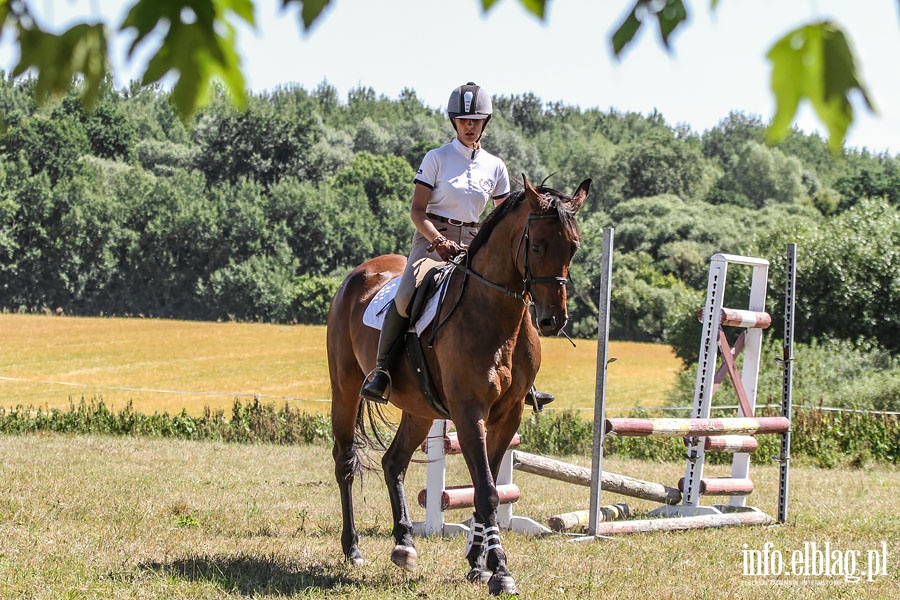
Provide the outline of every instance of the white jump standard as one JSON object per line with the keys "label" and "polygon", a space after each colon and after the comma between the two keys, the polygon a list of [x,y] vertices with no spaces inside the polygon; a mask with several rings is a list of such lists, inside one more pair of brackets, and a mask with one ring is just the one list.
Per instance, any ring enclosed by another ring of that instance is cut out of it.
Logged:
{"label": "white jump standard", "polygon": [[[413,534],[418,536],[437,535],[450,536],[470,533],[472,518],[459,523],[446,523],[444,514],[446,510],[474,507],[474,489],[471,485],[446,486],[446,456],[460,453],[458,439],[454,433],[449,432],[450,421],[436,419],[423,446],[427,456],[426,488],[420,491],[417,502],[426,509],[425,522],[413,522]],[[544,534],[552,531],[529,518],[513,515],[512,506],[520,497],[520,489],[512,482],[512,451],[520,442],[517,434],[504,456],[497,478],[496,485],[500,500],[498,511],[498,524],[501,529],[533,534]]]}

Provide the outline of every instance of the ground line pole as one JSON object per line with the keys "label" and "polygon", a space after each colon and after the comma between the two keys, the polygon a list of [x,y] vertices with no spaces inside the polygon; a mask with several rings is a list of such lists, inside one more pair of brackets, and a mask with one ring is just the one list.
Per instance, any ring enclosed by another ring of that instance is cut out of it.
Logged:
{"label": "ground line pole", "polygon": [[598,336],[595,399],[593,434],[589,521],[588,534],[596,537],[599,524],[602,520],[601,505],[601,494],[603,443],[605,435],[605,417],[606,385],[608,358],[610,294],[611,285],[614,228],[603,228],[600,289],[598,305]]}

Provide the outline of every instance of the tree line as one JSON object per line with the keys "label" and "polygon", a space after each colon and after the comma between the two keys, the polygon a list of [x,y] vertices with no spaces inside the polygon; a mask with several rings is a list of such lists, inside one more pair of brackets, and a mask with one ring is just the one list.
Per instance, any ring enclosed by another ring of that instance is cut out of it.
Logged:
{"label": "tree line", "polygon": [[[452,139],[453,131],[441,110],[426,106],[410,88],[390,99],[358,86],[344,99],[325,81],[313,91],[291,85],[251,96],[246,108],[238,111],[220,89],[210,105],[185,122],[165,89],[134,85],[117,91],[106,79],[93,111],[84,110],[76,91],[40,107],[32,101],[35,81],[2,76],[0,86],[0,309],[19,312],[57,311],[75,315],[128,315],[201,320],[221,319],[323,324],[330,298],[349,268],[377,254],[406,252],[413,231],[408,213],[415,170],[425,152]],[[766,124],[758,117],[734,111],[705,133],[667,123],[663,115],[576,108],[526,94],[495,97],[495,113],[482,143],[506,161],[513,179],[529,178],[569,193],[586,176],[594,179],[591,195],[580,213],[583,242],[573,264],[569,333],[581,337],[595,337],[602,228],[616,228],[611,336],[618,339],[671,343],[687,364],[695,356],[699,326],[695,315],[704,298],[709,257],[717,252],[766,257],[771,261],[769,306],[778,326],[783,309],[783,255],[787,242],[799,244],[797,339],[867,340],[896,354],[900,347],[900,157],[847,147],[836,157],[818,135],[795,131],[775,148],[765,144]],[[731,295],[750,287],[735,271]]]}

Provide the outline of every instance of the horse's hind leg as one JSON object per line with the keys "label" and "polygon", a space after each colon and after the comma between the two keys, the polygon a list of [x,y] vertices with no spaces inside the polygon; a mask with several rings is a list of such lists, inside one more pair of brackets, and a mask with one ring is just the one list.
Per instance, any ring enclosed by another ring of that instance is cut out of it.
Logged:
{"label": "horse's hind leg", "polygon": [[417,556],[412,537],[412,523],[407,506],[404,483],[408,466],[414,451],[424,442],[433,421],[403,413],[395,438],[382,459],[382,465],[391,503],[394,524],[392,533],[395,540],[395,546],[391,553],[391,561],[409,571],[415,571],[417,563]]}
{"label": "horse's hind leg", "polygon": [[343,525],[341,539],[343,552],[348,562],[353,565],[360,565],[365,562],[359,547],[359,540],[355,525],[352,492],[353,483],[357,475],[361,473],[361,463],[357,452],[356,435],[357,416],[360,409],[360,400],[357,393],[363,377],[361,373],[358,378],[349,378],[353,381],[341,380],[347,383],[342,388],[333,380],[332,385],[332,425],[334,438],[333,455],[335,466],[335,476],[340,492]]}

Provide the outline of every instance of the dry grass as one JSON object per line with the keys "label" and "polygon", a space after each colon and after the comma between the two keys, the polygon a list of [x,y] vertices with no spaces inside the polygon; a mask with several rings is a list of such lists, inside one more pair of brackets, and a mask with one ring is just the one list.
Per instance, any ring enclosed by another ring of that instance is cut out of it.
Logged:
{"label": "dry grass", "polygon": [[121,409],[130,399],[137,411],[174,413],[186,408],[191,414],[200,414],[205,406],[230,409],[236,397],[262,396],[264,402],[280,404],[283,399],[309,412],[328,411],[329,387],[324,345],[325,327],[172,321],[168,320],[80,318],[0,314],[0,327],[4,341],[0,348],[0,376],[15,380],[0,380],[0,404],[9,407],[17,404],[66,408],[70,399],[101,397],[108,406]]}
{"label": "dry grass", "polygon": [[[0,436],[0,541],[0,597],[105,599],[114,598],[312,598],[351,597],[365,599],[404,598],[463,599],[486,597],[485,587],[464,583],[463,539],[419,539],[419,572],[408,576],[390,563],[390,515],[385,487],[378,474],[372,474],[357,491],[357,516],[367,565],[353,570],[344,565],[339,548],[340,512],[329,449],[315,446],[284,447],[83,436],[42,435],[34,436]],[[881,466],[868,470],[838,472],[799,467],[792,471],[791,517],[787,526],[641,535],[594,543],[573,544],[562,537],[536,538],[508,533],[502,537],[523,599],[614,598],[896,598],[900,592],[900,519],[895,512],[900,470]],[[838,578],[755,578],[742,576],[742,549],[761,549],[767,541],[786,554],[812,541],[845,551],[888,548],[888,576],[853,584]],[[514,511],[543,522],[554,513],[586,507],[588,490],[519,473],[515,477],[524,494]],[[608,470],[668,483],[680,477],[682,466],[606,460]],[[759,493],[750,503],[774,511],[775,467],[754,469]],[[407,481],[410,498],[424,485],[424,465],[413,464]],[[449,483],[464,479],[462,461],[451,461]],[[647,510],[650,504],[629,501],[633,511]],[[447,513],[452,519],[466,519],[465,510]],[[425,511],[413,505],[413,518],[422,520]],[[607,493],[606,501],[624,500]]]}
{"label": "dry grass", "polygon": [[[145,319],[112,319],[0,314],[0,406],[28,405],[67,409],[70,399],[99,398],[115,410],[132,401],[137,411],[178,413],[184,408],[191,414],[199,415],[205,407],[230,409],[236,397],[261,396],[263,403],[288,403],[309,412],[327,412],[330,405],[324,327],[172,321]],[[612,342],[609,355],[619,358],[609,369],[608,405],[615,407],[657,406],[673,383],[680,364],[667,346]],[[597,341],[578,340],[576,349],[563,338],[542,339],[543,365],[537,381],[540,388],[558,395],[552,409],[590,409],[594,404]]]}

